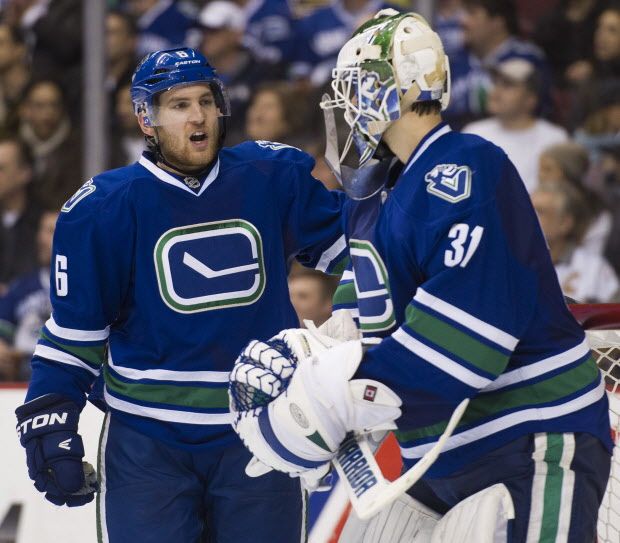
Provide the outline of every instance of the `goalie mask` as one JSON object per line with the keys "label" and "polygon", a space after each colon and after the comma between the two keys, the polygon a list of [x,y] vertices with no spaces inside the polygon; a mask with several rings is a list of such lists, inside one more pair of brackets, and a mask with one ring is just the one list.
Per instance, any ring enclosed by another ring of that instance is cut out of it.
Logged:
{"label": "goalie mask", "polygon": [[[440,100],[442,110],[447,107],[449,99],[449,65],[440,38],[422,17],[414,13],[399,13],[391,9],[381,11],[371,20],[360,27],[340,51],[332,77],[333,98],[325,94],[321,103],[325,116],[327,139],[326,159],[348,194],[355,199],[368,198],[383,187],[388,167],[379,158],[377,153],[384,132],[417,102]],[[342,109],[350,131],[343,150],[339,151],[334,109]],[[358,157],[356,168],[351,168],[343,164],[353,144]]]}

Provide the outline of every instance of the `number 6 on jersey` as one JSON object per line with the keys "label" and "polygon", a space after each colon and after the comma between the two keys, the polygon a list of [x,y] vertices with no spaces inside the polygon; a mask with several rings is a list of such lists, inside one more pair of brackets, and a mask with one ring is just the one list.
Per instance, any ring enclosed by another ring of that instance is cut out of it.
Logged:
{"label": "number 6 on jersey", "polygon": [[55,262],[55,284],[56,292],[58,296],[63,297],[68,294],[68,284],[67,263],[68,261],[66,256],[62,255],[56,255]]}

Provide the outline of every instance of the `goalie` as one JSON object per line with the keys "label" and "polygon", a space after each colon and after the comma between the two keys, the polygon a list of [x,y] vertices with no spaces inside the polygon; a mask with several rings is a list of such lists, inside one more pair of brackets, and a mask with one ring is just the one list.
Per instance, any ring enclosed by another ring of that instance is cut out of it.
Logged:
{"label": "goalie", "polygon": [[[415,465],[438,440],[458,403],[469,397],[469,407],[426,475],[408,490],[409,497],[369,521],[384,523],[383,536],[376,526],[350,541],[532,542],[590,542],[595,539],[597,514],[609,474],[611,445],[605,387],[581,329],[565,305],[540,227],[522,181],[504,151],[480,137],[453,132],[440,118],[449,101],[449,69],[440,39],[420,15],[386,10],[358,29],[340,52],[332,83],[334,95],[323,100],[328,130],[328,157],[350,198],[343,213],[351,261],[335,297],[335,305],[355,317],[362,335],[380,339],[365,350],[358,338],[335,345],[323,336],[289,331],[270,342],[249,344],[231,373],[231,405],[236,412],[235,429],[258,460],[248,470],[259,474],[262,465],[310,479],[321,475],[348,433],[384,430],[395,424],[405,467]],[[342,109],[351,131],[342,153],[335,141],[334,111]],[[405,529],[414,502],[429,529]],[[355,338],[355,331],[333,334],[339,310],[322,332],[344,339]],[[355,170],[341,163],[353,148],[358,158]],[[450,511],[434,529],[437,518]]]}

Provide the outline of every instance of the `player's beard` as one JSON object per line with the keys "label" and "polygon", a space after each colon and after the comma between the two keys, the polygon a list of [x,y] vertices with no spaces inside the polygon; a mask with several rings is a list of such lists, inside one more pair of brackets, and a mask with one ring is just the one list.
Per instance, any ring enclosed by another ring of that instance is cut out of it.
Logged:
{"label": "player's beard", "polygon": [[207,134],[206,145],[204,149],[197,149],[189,138],[189,134],[184,132],[179,135],[179,131],[171,131],[162,126],[156,128],[156,136],[161,155],[168,164],[181,173],[191,173],[203,171],[215,159],[219,149],[219,141],[220,137],[218,120],[216,118],[211,126],[206,126],[195,130],[201,130]]}

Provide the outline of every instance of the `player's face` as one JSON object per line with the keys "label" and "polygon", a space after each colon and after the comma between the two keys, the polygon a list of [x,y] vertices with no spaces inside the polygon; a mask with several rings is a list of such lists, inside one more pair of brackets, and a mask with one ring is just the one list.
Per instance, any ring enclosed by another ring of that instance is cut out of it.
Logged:
{"label": "player's face", "polygon": [[181,172],[190,171],[196,171],[204,168],[215,159],[219,146],[219,130],[218,117],[222,115],[216,104],[211,90],[208,85],[192,85],[184,87],[178,87],[165,92],[160,96],[156,111],[155,123],[157,128],[153,129],[156,135],[163,155],[169,163]]}
{"label": "player's face", "polygon": [[291,277],[289,281],[289,290],[291,302],[301,323],[305,319],[311,320],[318,326],[328,319],[332,310],[332,306],[329,297],[325,296],[323,286],[317,278],[313,277],[301,276]]}

